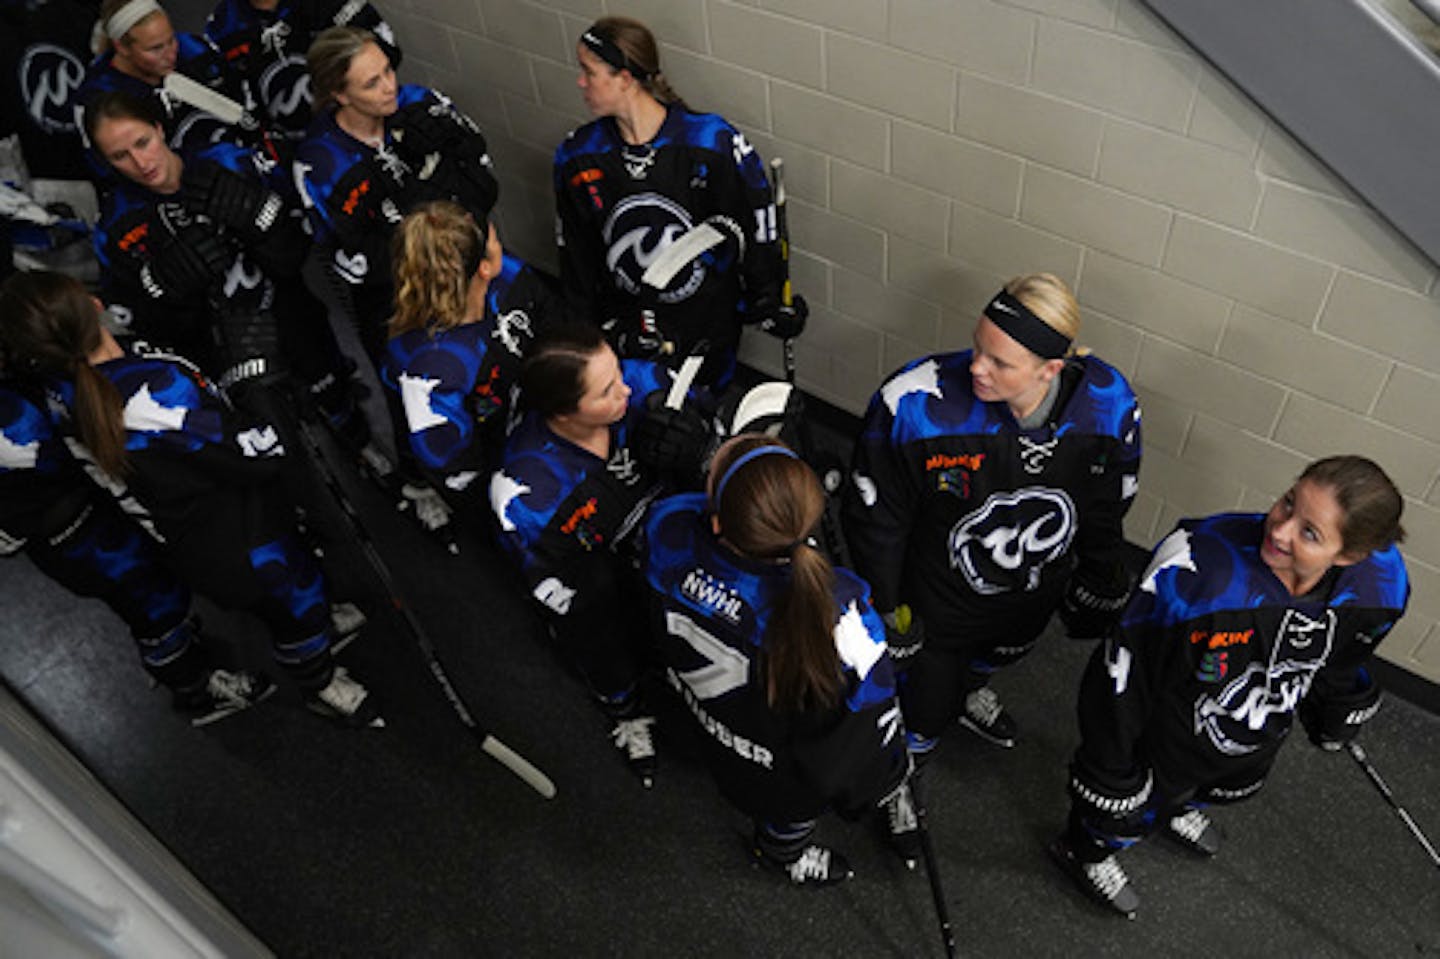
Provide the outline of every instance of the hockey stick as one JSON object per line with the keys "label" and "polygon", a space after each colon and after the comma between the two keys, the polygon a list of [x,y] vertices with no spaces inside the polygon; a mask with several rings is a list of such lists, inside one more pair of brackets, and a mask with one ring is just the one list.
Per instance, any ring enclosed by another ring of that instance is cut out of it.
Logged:
{"label": "hockey stick", "polygon": [[916,786],[916,780],[912,774],[911,783],[911,793],[914,804],[922,856],[940,928],[941,936],[947,959],[955,959],[957,954],[955,936],[949,916],[933,843],[928,827],[928,815],[925,802]]}
{"label": "hockey stick", "polygon": [[556,791],[553,781],[536,767],[479,725],[465,704],[440,662],[437,649],[415,615],[398,593],[394,578],[354,506],[344,492],[309,423],[297,416],[299,430],[330,494],[345,515],[357,542],[385,591],[390,604],[399,614],[419,648],[433,677],[441,688],[457,716],[476,738],[482,750],[507,768],[547,799],[554,798]]}
{"label": "hockey stick", "polygon": [[1366,752],[1358,743],[1351,741],[1345,745],[1349,754],[1363,771],[1385,800],[1425,850],[1434,864],[1440,868],[1440,854],[1408,812],[1398,803],[1389,787],[1368,759]]}
{"label": "hockey stick", "polygon": [[164,93],[188,105],[209,113],[225,124],[247,130],[255,130],[258,125],[254,118],[236,101],[214,91],[203,84],[177,71],[172,71],[163,78],[161,86]]}
{"label": "hockey stick", "polygon": [[[777,238],[779,243],[782,272],[781,305],[788,307],[793,304],[793,291],[789,270],[790,250],[786,209],[787,197],[784,182],[784,158],[774,157],[770,162],[776,221]],[[784,373],[787,381],[794,386],[796,379],[796,363],[794,337],[787,337],[782,341]]]}
{"label": "hockey stick", "polygon": [[[821,534],[834,562],[843,566],[850,566],[848,548],[831,509],[831,499],[839,490],[844,478],[844,469],[826,469],[821,465],[808,423],[802,411],[798,433],[804,454],[819,476],[827,497],[826,509],[822,515]],[[782,269],[781,304],[788,308],[794,304],[794,293],[789,271],[790,247],[786,209],[787,197],[784,180],[784,158],[774,157],[770,162],[776,219],[776,230],[780,249]],[[787,337],[782,341],[784,374],[787,384],[796,389],[797,368],[794,337]]]}

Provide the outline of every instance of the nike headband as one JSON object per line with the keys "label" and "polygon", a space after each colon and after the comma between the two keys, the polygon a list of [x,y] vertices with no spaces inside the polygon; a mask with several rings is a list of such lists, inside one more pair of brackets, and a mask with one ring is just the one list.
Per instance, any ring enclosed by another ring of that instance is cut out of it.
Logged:
{"label": "nike headband", "polygon": [[1002,289],[987,305],[983,311],[985,316],[1010,337],[1043,359],[1060,359],[1066,356],[1072,344],[1072,339],[1048,324],[1036,315],[1019,300]]}
{"label": "nike headband", "polygon": [[650,72],[629,59],[606,32],[593,26],[582,34],[581,41],[590,51],[615,70],[628,70],[636,80],[642,81],[649,77]]}
{"label": "nike headband", "polygon": [[156,12],[162,12],[161,6],[154,0],[134,0],[115,13],[105,23],[105,33],[113,41],[120,41],[130,29],[145,18]]}

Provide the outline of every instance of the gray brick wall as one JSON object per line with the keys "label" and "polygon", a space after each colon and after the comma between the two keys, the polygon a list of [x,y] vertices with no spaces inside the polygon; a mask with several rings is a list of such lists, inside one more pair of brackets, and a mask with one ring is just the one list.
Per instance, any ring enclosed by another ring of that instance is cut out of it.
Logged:
{"label": "gray brick wall", "polygon": [[[1432,411],[1440,384],[1440,312],[1436,268],[1136,0],[475,0],[441,3],[381,0],[408,51],[402,78],[440,85],[482,122],[495,147],[503,193],[499,218],[508,245],[535,261],[553,263],[547,157],[566,129],[586,119],[574,82],[574,39],[602,11],[646,19],[661,38],[666,75],[694,107],[723,112],[768,156],[784,155],[790,177],[796,284],[816,308],[798,357],[804,387],[857,412],[886,372],[917,352],[964,347],[979,306],[1007,275],[1046,268],[1074,282],[1086,315],[1082,339],[1131,376],[1145,404],[1148,448],[1140,498],[1127,523],[1132,540],[1151,544],[1181,515],[1266,506],[1307,460],[1337,451],[1362,451],[1386,465],[1407,495],[1408,558],[1417,589],[1410,614],[1383,649],[1388,659],[1440,682],[1440,420]],[[778,344],[753,336],[741,354],[753,365],[778,373]]]}

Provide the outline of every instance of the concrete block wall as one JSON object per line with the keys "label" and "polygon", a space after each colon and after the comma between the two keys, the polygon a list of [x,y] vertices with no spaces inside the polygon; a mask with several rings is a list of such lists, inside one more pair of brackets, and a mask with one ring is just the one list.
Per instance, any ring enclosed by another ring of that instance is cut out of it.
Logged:
{"label": "concrete block wall", "polygon": [[[603,12],[636,15],[658,33],[666,75],[694,107],[723,113],[767,156],[787,160],[796,286],[812,304],[812,327],[798,347],[801,385],[843,408],[859,412],[886,372],[921,352],[965,347],[978,309],[1009,274],[1048,269],[1074,284],[1086,316],[1082,340],[1130,375],[1144,402],[1147,451],[1139,497],[1126,529],[1134,542],[1153,544],[1180,516],[1267,506],[1308,460],[1333,452],[1363,452],[1385,465],[1406,493],[1407,557],[1416,587],[1410,613],[1382,650],[1385,657],[1431,680],[1440,682],[1440,304],[1436,268],[1136,0],[379,0],[407,51],[401,78],[444,88],[482,124],[493,146],[502,187],[499,220],[508,246],[537,262],[553,263],[550,155],[567,130],[587,119],[575,85],[574,44],[581,30]],[[756,335],[742,349],[747,363],[778,373],[779,344]]]}

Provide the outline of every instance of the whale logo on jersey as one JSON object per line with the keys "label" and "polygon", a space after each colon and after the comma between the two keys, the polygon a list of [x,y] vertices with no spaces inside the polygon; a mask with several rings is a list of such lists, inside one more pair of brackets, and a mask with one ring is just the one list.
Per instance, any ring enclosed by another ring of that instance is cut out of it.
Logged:
{"label": "whale logo on jersey", "polygon": [[970,588],[983,595],[1019,590],[1029,591],[1037,588],[1044,566],[1065,554],[1076,531],[1076,509],[1072,500],[1063,490],[1031,486],[1014,491],[991,494],[981,508],[957,522],[949,534],[950,568],[960,570]]}
{"label": "whale logo on jersey", "polygon": [[501,342],[507,351],[518,357],[523,354],[524,342],[533,339],[534,334],[530,318],[524,310],[513,310],[502,313],[497,312],[495,329],[492,336]]}
{"label": "whale logo on jersey", "polygon": [[48,43],[36,43],[26,48],[17,70],[21,96],[32,121],[47,133],[74,133],[77,129],[75,112],[71,105],[72,96],[83,80],[86,67],[72,52]]}
{"label": "whale logo on jersey", "polygon": [[[626,197],[613,207],[602,228],[602,235],[607,246],[606,263],[617,285],[627,293],[638,294],[642,288],[642,278],[647,268],[681,236],[690,231],[694,225],[690,214],[676,202],[659,194],[647,192]],[[678,271],[657,297],[661,303],[672,304],[688,299],[700,288],[708,273],[703,258],[698,257]]]}
{"label": "whale logo on jersey", "polygon": [[1313,618],[1293,609],[1287,610],[1280,624],[1268,664],[1254,663],[1216,694],[1199,696],[1194,707],[1195,731],[1205,733],[1217,750],[1227,755],[1243,755],[1253,752],[1266,742],[1265,727],[1272,715],[1290,715],[1307,692],[1315,674],[1325,663],[1333,643],[1336,613],[1328,608],[1320,618]]}
{"label": "whale logo on jersey", "polygon": [[285,128],[297,128],[299,120],[308,115],[311,103],[310,80],[306,63],[303,57],[287,54],[270,64],[262,71],[258,80],[258,95],[268,114]]}

